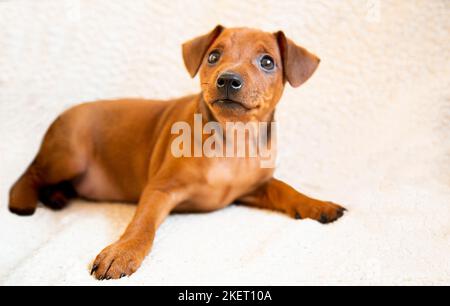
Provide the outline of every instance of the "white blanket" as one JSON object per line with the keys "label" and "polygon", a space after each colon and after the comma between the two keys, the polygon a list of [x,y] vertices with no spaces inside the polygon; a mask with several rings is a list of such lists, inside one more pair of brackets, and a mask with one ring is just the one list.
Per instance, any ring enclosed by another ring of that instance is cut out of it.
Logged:
{"label": "white blanket", "polygon": [[[172,284],[259,284],[263,285],[340,284],[450,284],[450,25],[448,1],[287,1],[254,0],[229,3],[212,1],[88,0],[56,0],[28,1],[0,1],[0,284],[68,284],[157,285]],[[272,31],[283,29],[290,38],[319,55],[323,61],[314,77],[300,89],[287,88],[278,110],[280,158],[276,175],[309,195],[340,203],[350,210],[339,222],[325,226],[309,220],[296,221],[277,213],[235,206],[209,214],[170,216],[158,232],[152,252],[133,276],[117,281],[97,282],[88,273],[91,262],[101,250],[120,236],[135,211],[132,205],[75,202],[66,210],[56,212],[40,207],[34,216],[22,219],[7,211],[8,190],[35,155],[45,130],[61,111],[80,102],[106,98],[129,97],[168,98],[198,91],[198,80],[190,80],[183,66],[180,48],[182,42],[212,29],[218,22],[227,26],[246,25]]]}

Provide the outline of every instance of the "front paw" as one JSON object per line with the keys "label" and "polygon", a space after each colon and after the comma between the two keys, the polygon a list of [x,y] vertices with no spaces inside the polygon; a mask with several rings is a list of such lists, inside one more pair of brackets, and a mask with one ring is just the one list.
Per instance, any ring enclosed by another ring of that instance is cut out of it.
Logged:
{"label": "front paw", "polygon": [[307,218],[315,220],[323,224],[331,223],[337,220],[342,217],[347,210],[343,207],[334,203],[330,202],[316,201],[312,201],[307,204],[301,204],[294,208],[292,214],[295,219],[302,219]]}
{"label": "front paw", "polygon": [[126,276],[129,276],[135,272],[140,266],[145,256],[139,250],[134,242],[123,242],[119,241],[105,248],[96,258],[92,267],[91,273],[99,280],[119,279]]}

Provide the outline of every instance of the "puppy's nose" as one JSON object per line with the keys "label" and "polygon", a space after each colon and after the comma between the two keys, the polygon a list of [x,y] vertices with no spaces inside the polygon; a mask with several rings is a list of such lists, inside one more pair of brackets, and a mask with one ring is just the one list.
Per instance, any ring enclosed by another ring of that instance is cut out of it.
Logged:
{"label": "puppy's nose", "polygon": [[219,90],[229,94],[237,92],[243,87],[243,82],[242,78],[239,74],[232,72],[225,72],[221,74],[220,74],[218,78],[217,77],[216,85]]}

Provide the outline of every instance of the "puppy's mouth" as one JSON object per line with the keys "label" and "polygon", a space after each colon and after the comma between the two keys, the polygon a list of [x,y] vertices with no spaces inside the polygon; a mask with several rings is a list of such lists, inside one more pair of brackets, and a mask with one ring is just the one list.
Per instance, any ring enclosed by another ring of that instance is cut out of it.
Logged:
{"label": "puppy's mouth", "polygon": [[250,107],[243,103],[235,100],[227,99],[217,99],[212,102],[212,105],[226,109],[232,110],[243,111],[249,111],[255,109],[255,107]]}

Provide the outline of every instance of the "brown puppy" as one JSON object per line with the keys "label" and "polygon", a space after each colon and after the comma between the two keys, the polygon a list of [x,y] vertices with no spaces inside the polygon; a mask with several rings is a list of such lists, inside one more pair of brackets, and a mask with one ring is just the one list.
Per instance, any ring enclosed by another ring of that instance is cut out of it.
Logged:
{"label": "brown puppy", "polygon": [[[343,215],[345,209],[338,205],[313,199],[301,194],[288,185],[273,178],[273,169],[260,167],[260,157],[174,157],[172,128],[178,122],[186,122],[191,126],[195,126],[194,114],[201,114],[203,123],[214,121],[223,126],[227,122],[271,122],[286,81],[297,88],[311,76],[319,64],[319,59],[278,32],[274,34],[246,28],[230,29],[217,26],[212,32],[183,44],[183,55],[186,66],[192,78],[199,72],[202,90],[200,94],[170,101],[128,100],[106,101],[79,105],[62,114],[51,126],[34,161],[11,189],[9,209],[20,216],[33,214],[39,201],[54,208],[61,208],[72,198],[77,196],[93,200],[139,202],[133,219],[120,239],[102,251],[95,260],[92,271],[98,279],[117,279],[135,272],[151,248],[157,228],[170,212],[206,212],[223,208],[234,202],[284,212],[296,219],[309,218],[325,223],[335,221]],[[194,149],[205,142],[193,137]],[[225,134],[225,143],[229,140]]]}

